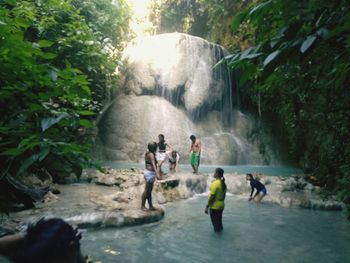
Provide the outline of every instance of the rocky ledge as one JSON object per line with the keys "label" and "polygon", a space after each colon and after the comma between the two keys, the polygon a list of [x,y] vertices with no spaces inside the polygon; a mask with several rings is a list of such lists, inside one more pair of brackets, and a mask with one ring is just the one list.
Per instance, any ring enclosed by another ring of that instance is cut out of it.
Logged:
{"label": "rocky ledge", "polygon": [[[2,217],[2,224],[3,231],[0,230],[0,236],[11,230],[18,231],[22,229],[29,223],[37,220],[42,217],[61,217],[73,224],[84,227],[114,227],[129,226],[159,221],[164,217],[164,203],[189,198],[198,193],[205,193],[212,177],[206,174],[195,175],[188,173],[179,173],[168,176],[165,180],[156,181],[153,192],[153,202],[158,210],[152,211],[144,211],[140,210],[141,202],[141,197],[144,187],[143,169],[131,169],[106,169],[105,174],[95,170],[85,171],[79,183],[71,179],[69,184],[51,186],[56,194],[49,192],[44,201],[38,204],[34,209],[12,212],[7,216]],[[342,210],[344,206],[342,202],[338,202],[330,195],[326,201],[321,196],[322,189],[314,186],[304,180],[302,176],[292,176],[288,177],[278,176],[269,176],[260,174],[255,176],[266,185],[268,194],[262,201],[288,207],[295,206],[306,208],[328,210]],[[250,191],[250,187],[245,180],[245,174],[225,174],[228,192],[244,199],[248,198]]]}

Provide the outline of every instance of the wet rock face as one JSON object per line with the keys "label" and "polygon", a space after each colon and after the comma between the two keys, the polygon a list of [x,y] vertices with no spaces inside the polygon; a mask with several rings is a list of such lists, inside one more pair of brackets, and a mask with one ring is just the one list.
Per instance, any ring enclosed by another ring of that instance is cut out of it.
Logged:
{"label": "wet rock face", "polygon": [[157,141],[157,136],[161,133],[165,135],[165,139],[180,155],[180,163],[188,163],[189,157],[189,150],[191,143],[189,138],[193,133],[200,138],[202,142],[202,146],[201,163],[210,164],[238,164],[253,163],[260,164],[264,163],[263,158],[260,154],[258,145],[252,144],[243,136],[253,128],[253,121],[246,116],[237,113],[235,119],[237,126],[236,130],[225,131],[218,112],[214,112],[208,115],[207,119],[200,122],[195,123],[189,119],[184,110],[176,107],[169,102],[157,96],[139,96],[130,95],[117,97],[103,115],[98,124],[99,130],[98,139],[96,145],[96,152],[102,160],[137,162],[143,162],[148,142]]}
{"label": "wet rock face", "polygon": [[[95,152],[98,159],[114,161],[141,162],[147,149],[147,143],[158,140],[158,134],[164,134],[167,142],[180,153],[180,162],[188,163],[190,142],[189,136],[193,134],[202,140],[203,149],[201,157],[202,164],[267,164],[265,160],[273,160],[270,156],[267,158],[260,153],[261,144],[247,140],[255,126],[253,119],[232,108],[232,81],[224,64],[214,66],[224,55],[225,51],[219,46],[200,38],[178,33],[172,33],[137,39],[129,45],[124,54],[127,62],[127,70],[123,74],[122,88],[102,115],[98,123],[98,134],[95,146]],[[272,155],[267,149],[264,155]]]}

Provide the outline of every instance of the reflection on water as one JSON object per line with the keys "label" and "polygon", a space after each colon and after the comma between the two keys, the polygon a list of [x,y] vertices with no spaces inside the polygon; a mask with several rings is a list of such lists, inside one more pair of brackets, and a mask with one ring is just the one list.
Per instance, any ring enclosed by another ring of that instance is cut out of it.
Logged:
{"label": "reflection on water", "polygon": [[[232,166],[226,165],[199,165],[199,173],[213,173],[216,167],[220,167],[224,169],[225,173],[237,173],[241,174],[248,173],[262,173],[267,175],[280,176],[287,176],[297,174],[302,172],[301,170],[296,168],[290,167],[286,167],[280,166],[282,167],[271,166],[237,165]],[[144,163],[134,163],[112,162],[105,162],[104,165],[115,169],[127,169],[132,167],[135,168],[139,168],[144,169]],[[192,171],[191,166],[186,164],[180,164],[180,171],[188,172]],[[161,168],[166,172],[168,172],[168,164],[169,163],[165,162]]]}
{"label": "reflection on water", "polygon": [[[256,204],[230,195],[227,199],[223,218],[224,232],[220,234],[214,233],[208,216],[203,213],[207,197],[201,196],[196,198],[167,205],[165,218],[160,222],[136,227],[116,229],[88,230],[83,234],[83,251],[91,255],[92,259],[104,262],[218,262],[264,262],[279,263],[316,262],[321,263],[350,262],[350,224],[342,213],[289,208],[284,208],[266,203]],[[113,251],[112,254],[105,251]]]}

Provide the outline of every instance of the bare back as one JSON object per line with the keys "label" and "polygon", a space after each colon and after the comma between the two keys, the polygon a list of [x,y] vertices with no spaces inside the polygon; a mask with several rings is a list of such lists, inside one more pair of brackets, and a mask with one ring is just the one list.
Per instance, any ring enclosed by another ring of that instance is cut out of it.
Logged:
{"label": "bare back", "polygon": [[147,152],[145,155],[145,168],[150,171],[156,171],[156,161],[154,153],[150,152]]}

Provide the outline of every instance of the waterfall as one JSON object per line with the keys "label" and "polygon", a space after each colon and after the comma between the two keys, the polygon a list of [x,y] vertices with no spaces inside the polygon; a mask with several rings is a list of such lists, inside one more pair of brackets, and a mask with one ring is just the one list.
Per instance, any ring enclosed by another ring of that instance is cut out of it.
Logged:
{"label": "waterfall", "polygon": [[202,163],[213,164],[266,164],[266,157],[259,153],[259,144],[248,139],[255,127],[254,121],[233,107],[234,101],[232,84],[237,82],[224,64],[217,64],[227,53],[221,46],[209,42],[201,38],[179,33],[170,33],[153,36],[139,37],[129,44],[124,53],[124,57],[127,64],[126,70],[123,74],[122,89],[100,119],[98,126],[99,130],[97,143],[101,158],[105,160],[136,161],[142,161],[146,146],[149,141],[156,141],[158,134],[163,133],[167,142],[180,153],[182,162],[187,163],[190,143],[189,137],[192,133],[201,139],[203,146]]}

